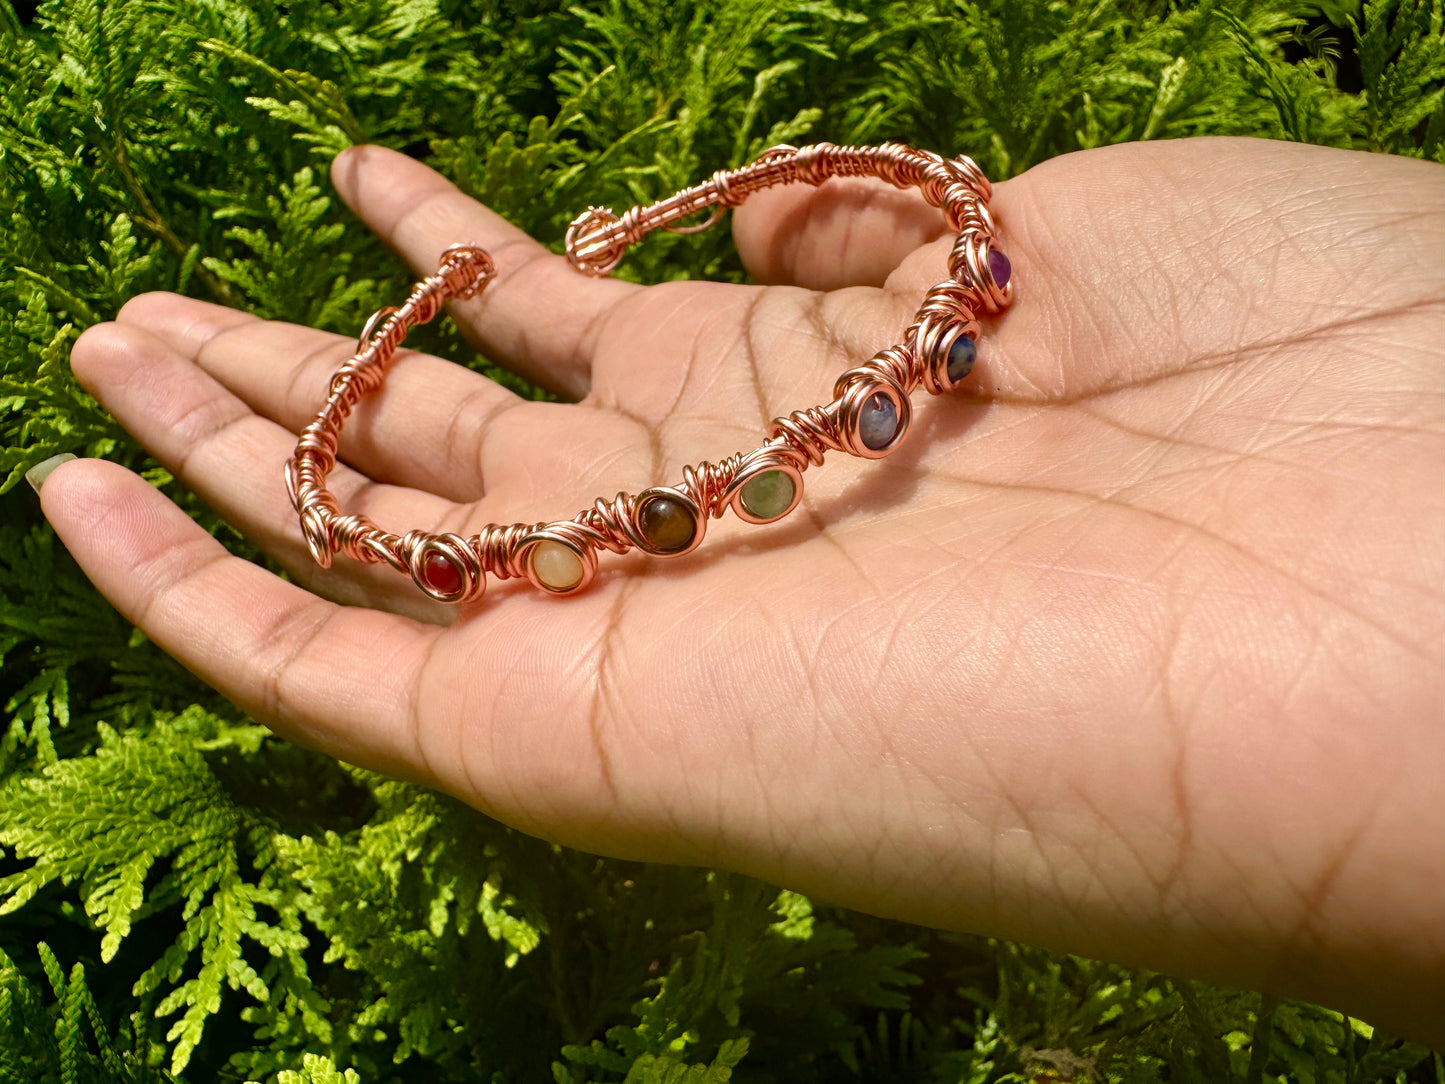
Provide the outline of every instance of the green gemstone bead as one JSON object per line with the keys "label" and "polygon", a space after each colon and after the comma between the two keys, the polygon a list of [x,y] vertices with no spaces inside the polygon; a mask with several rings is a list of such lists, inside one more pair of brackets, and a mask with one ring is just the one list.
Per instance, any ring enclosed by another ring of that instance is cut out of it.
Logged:
{"label": "green gemstone bead", "polygon": [[760,473],[749,480],[741,487],[740,501],[747,512],[756,518],[766,520],[774,519],[784,514],[792,504],[796,490],[794,479],[784,470],[768,470]]}

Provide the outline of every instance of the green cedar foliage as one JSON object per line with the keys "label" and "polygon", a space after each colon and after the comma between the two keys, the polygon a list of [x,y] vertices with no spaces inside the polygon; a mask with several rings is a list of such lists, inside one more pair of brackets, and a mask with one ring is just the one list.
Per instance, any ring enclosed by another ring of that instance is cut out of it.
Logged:
{"label": "green cedar foliage", "polygon": [[[1232,132],[1445,160],[1445,41],[1441,0],[1199,0],[581,0],[573,5],[527,0],[47,0],[28,21],[0,0],[0,825],[0,1082],[257,1081],[291,1084],[541,1080],[689,1084],[741,1081],[1445,1081],[1441,1061],[1328,1010],[830,910],[741,877],[602,860],[524,838],[445,798],[336,764],[273,739],[136,634],[95,594],[43,524],[22,472],[58,451],[107,456],[140,470],[240,553],[260,557],[156,466],[70,377],[67,358],[78,334],[145,289],[175,289],[261,314],[351,333],[412,277],[340,207],[324,179],[331,156],[359,140],[390,144],[429,161],[511,220],[552,244],[581,207],[647,201],[781,141],[904,139],[945,152],[968,151],[999,179],[1067,151],[1126,140]],[[643,279],[742,275],[724,230],[659,239],[631,255],[622,273]],[[541,394],[472,355],[445,320],[420,343],[531,394]]]}

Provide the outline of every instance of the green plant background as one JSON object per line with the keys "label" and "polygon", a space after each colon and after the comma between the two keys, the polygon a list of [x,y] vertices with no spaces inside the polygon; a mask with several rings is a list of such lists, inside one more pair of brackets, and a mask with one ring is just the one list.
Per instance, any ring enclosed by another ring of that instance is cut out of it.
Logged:
{"label": "green plant background", "polygon": [[[139,469],[239,552],[262,559],[152,462],[70,377],[66,358],[77,334],[142,290],[169,289],[348,334],[411,279],[328,190],[327,161],[353,141],[383,142],[428,161],[513,221],[554,245],[577,209],[652,200],[777,142],[906,140],[948,153],[968,151],[997,179],[1067,151],[1114,142],[1213,133],[1250,134],[1445,160],[1445,51],[1441,0],[1336,0],[1332,3],[990,0],[587,0],[574,6],[523,1],[52,0],[22,14],[0,0],[0,746],[0,1081],[621,1081],[672,1084],[735,1081],[1445,1081],[1441,1058],[1323,1008],[832,910],[739,876],[603,860],[525,838],[451,801],[278,742],[168,659],[106,606],[43,525],[24,469],[60,451],[104,456]],[[644,245],[624,266],[636,278],[742,277],[724,231]],[[537,394],[469,353],[444,321],[423,345]]]}

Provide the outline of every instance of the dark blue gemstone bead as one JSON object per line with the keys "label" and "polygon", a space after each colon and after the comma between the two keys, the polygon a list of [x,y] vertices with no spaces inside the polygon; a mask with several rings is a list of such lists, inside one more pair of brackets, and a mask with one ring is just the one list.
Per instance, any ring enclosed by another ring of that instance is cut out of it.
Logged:
{"label": "dark blue gemstone bead", "polygon": [[887,394],[879,392],[869,397],[864,404],[859,416],[859,435],[864,445],[875,452],[886,447],[895,439],[899,426],[898,407]]}
{"label": "dark blue gemstone bead", "polygon": [[960,334],[948,350],[947,375],[950,382],[957,383],[969,375],[974,365],[976,357],[976,346],[974,340],[966,334]]}

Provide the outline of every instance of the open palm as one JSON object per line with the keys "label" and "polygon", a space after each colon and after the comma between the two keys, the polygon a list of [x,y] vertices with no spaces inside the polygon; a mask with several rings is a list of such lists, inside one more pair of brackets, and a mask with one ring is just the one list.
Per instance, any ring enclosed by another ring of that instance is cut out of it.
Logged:
{"label": "open palm", "polygon": [[[831,456],[790,518],[767,528],[716,520],[702,549],[679,560],[607,557],[587,592],[561,600],[509,582],[460,610],[435,606],[387,567],[310,563],[280,473],[351,341],[170,295],[141,296],[75,346],[76,374],[160,460],[287,566],[295,585],[231,556],[135,476],[95,461],[63,466],[43,488],[46,513],[99,588],[164,648],[278,732],[352,761],[427,782],[530,832],[611,855],[729,866],[869,911],[1330,1000],[1405,1030],[1439,1037],[1440,1022],[1411,1006],[1445,992],[1445,861],[1431,842],[1445,816],[1445,568],[1445,191],[1439,166],[1251,139],[1118,146],[1059,158],[997,187],[992,205],[1019,285],[1014,309],[985,326],[977,371],[959,394],[919,401],[903,446],[877,464]],[[397,532],[567,518],[599,496],[679,481],[682,466],[756,446],[770,418],[829,399],[834,377],[899,338],[928,286],[946,277],[944,223],[914,194],[859,180],[759,194],[736,216],[743,259],[768,286],[587,280],[416,162],[368,147],[339,158],[334,178],[345,199],[423,274],[453,241],[489,248],[500,274],[482,298],[451,309],[488,356],[575,401],[534,404],[461,367],[410,353],[348,424],[332,486],[343,506]]]}

